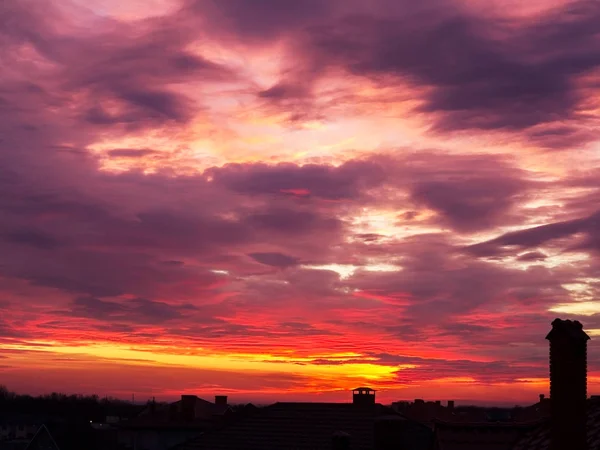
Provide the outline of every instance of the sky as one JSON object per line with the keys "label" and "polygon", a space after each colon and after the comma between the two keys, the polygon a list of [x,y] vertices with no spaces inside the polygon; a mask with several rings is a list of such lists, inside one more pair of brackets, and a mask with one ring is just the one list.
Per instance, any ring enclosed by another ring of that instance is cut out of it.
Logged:
{"label": "sky", "polygon": [[0,381],[13,391],[35,394],[57,391],[142,399],[173,399],[182,394],[229,395],[230,401],[349,401],[349,389],[366,385],[378,390],[378,401],[412,399],[531,403],[548,390],[548,342],[544,339],[554,318],[579,319],[590,336],[588,392],[600,394],[600,228],[600,5],[597,1],[413,0],[96,0],[16,0],[0,2]]}

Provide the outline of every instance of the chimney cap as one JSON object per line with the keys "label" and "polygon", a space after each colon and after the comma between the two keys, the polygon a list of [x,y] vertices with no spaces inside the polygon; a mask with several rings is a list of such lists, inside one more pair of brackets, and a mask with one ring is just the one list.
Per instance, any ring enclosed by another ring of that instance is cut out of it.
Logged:
{"label": "chimney cap", "polygon": [[583,331],[583,326],[580,321],[563,320],[557,317],[552,323],[552,329],[546,337],[547,340],[551,340],[557,337],[565,337],[576,340],[581,340],[586,341],[591,338]]}
{"label": "chimney cap", "polygon": [[375,392],[375,390],[371,388],[367,387],[359,387],[355,388],[351,391],[364,391]]}

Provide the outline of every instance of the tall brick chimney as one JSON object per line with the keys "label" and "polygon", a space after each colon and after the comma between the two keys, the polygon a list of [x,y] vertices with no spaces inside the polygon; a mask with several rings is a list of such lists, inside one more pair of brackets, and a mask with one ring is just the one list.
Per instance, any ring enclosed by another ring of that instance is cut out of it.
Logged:
{"label": "tall brick chimney", "polygon": [[552,329],[546,337],[550,343],[549,361],[550,369],[551,450],[587,450],[586,406],[587,398],[587,342],[590,338],[583,330],[582,324],[577,321],[555,319],[552,323]]}

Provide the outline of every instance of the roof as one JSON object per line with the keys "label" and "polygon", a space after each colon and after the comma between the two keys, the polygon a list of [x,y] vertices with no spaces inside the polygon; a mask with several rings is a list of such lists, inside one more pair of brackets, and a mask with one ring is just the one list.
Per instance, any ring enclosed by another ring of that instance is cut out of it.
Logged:
{"label": "roof", "polygon": [[49,431],[45,425],[42,425],[38,430],[28,445],[25,450],[60,450],[54,439]]}
{"label": "roof", "polygon": [[231,408],[226,404],[216,404],[195,396],[184,396],[193,402],[193,418],[185,418],[183,412],[181,400],[168,404],[150,404],[136,417],[118,424],[118,428],[135,428],[188,429],[203,430],[212,426],[216,417],[224,415]]}
{"label": "roof", "polygon": [[439,421],[434,421],[434,431],[436,446],[437,450],[511,450],[515,443],[519,438],[539,425],[539,422],[531,423],[508,423],[504,422],[486,423],[455,423]]}
{"label": "roof", "polygon": [[[376,403],[370,407],[362,407],[348,403],[277,403],[261,409],[249,417],[222,429],[207,433],[177,448],[180,450],[195,450],[199,449],[222,450],[244,449],[249,450],[278,450],[282,449],[309,450],[331,449],[334,433],[345,432],[351,436],[351,449],[356,450],[373,450],[374,425],[376,418],[384,414],[401,417],[390,409]],[[414,440],[416,436],[421,436],[419,442],[412,447],[416,450],[429,450],[431,442],[431,432],[424,425],[402,418],[409,427],[413,427],[415,431],[408,434]]]}
{"label": "roof", "polygon": [[89,423],[49,423],[41,426],[36,433],[25,450],[79,450],[83,449],[90,450],[99,450],[105,447],[107,436],[103,433],[99,433],[91,427]]}
{"label": "roof", "polygon": [[[514,446],[513,450],[550,450],[550,421],[546,420],[533,430],[522,437]],[[587,416],[588,446],[588,450],[600,450],[600,399],[593,398],[588,401]]]}

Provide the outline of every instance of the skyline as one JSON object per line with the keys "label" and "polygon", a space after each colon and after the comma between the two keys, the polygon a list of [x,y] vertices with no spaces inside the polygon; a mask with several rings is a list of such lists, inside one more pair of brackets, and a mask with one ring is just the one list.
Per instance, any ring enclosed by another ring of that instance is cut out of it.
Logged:
{"label": "skyline", "polygon": [[378,390],[378,400],[415,399],[531,403],[548,390],[548,346],[544,338],[554,317],[581,320],[589,336],[588,393],[600,393],[599,337],[600,328],[600,142],[598,138],[600,53],[600,4],[591,0],[519,2],[464,0],[391,1],[305,0],[149,1],[21,0],[0,5],[0,262],[0,381],[13,391],[36,394],[56,391],[168,400],[186,392],[206,396],[221,394],[246,400],[348,400],[348,390],[364,384]]}

